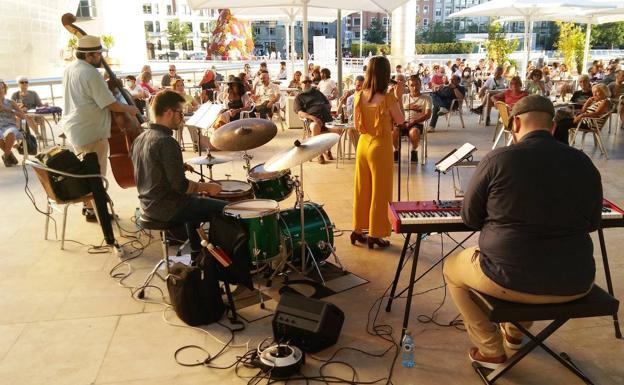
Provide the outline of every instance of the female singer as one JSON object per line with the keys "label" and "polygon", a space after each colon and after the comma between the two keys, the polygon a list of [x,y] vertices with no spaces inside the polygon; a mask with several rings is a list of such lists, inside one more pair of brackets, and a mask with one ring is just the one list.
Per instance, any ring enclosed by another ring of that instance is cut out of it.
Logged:
{"label": "female singer", "polygon": [[[382,239],[390,235],[391,227],[387,215],[388,205],[392,196],[393,172],[393,157],[392,134],[393,124],[403,124],[404,118],[399,102],[393,93],[387,93],[391,70],[389,60],[382,56],[375,56],[369,61],[362,91],[356,93],[354,99],[354,117],[355,127],[361,134],[357,148],[353,216],[354,230],[351,234],[351,243],[367,243],[369,248],[373,249],[374,245],[383,248],[389,246],[389,241]],[[368,237],[363,235],[363,229],[369,229]]]}

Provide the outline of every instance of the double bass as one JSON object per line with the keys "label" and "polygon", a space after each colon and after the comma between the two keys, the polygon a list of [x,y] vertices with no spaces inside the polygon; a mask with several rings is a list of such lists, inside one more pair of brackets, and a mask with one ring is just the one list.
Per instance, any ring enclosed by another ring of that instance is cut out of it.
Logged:
{"label": "double bass", "polygon": [[[112,172],[116,181],[120,187],[124,188],[133,187],[136,185],[134,177],[134,170],[130,154],[131,145],[134,140],[141,132],[141,125],[144,121],[143,115],[138,114],[134,117],[127,113],[111,112],[112,116],[111,125],[111,136],[109,140],[110,153],[109,158]],[[102,65],[109,77],[108,84],[112,92],[116,87],[128,105],[135,105],[133,99],[121,83],[104,59],[102,59]],[[79,38],[87,34],[80,28],[75,25],[76,18],[72,13],[67,13],[62,16],[61,20],[64,27],[73,35]]]}

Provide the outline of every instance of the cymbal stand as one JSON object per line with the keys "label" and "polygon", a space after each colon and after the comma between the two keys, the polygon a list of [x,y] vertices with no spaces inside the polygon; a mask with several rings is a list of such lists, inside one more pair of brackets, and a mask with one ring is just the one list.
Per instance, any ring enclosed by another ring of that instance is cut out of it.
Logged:
{"label": "cymbal stand", "polygon": [[246,172],[248,175],[251,168],[250,163],[251,159],[253,159],[253,155],[249,154],[246,150],[243,153],[242,158],[245,162],[245,164],[243,167],[246,171]]}
{"label": "cymbal stand", "polygon": [[[305,275],[311,271],[306,269],[308,264],[307,257],[309,254],[311,262],[316,270],[323,285],[325,285],[325,282],[320,270],[319,266],[309,246],[306,241],[305,234],[305,229],[304,200],[305,196],[304,189],[303,164],[302,162],[300,165],[300,180],[299,182],[295,176],[296,201],[295,206],[299,205],[300,213],[301,237],[300,245],[301,249],[301,259],[302,261],[301,272]],[[294,144],[297,145],[298,141]]]}

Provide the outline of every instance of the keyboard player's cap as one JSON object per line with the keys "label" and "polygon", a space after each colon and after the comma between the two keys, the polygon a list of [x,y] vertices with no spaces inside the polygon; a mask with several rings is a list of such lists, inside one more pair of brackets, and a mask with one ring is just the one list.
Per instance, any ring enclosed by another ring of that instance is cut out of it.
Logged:
{"label": "keyboard player's cap", "polygon": [[508,127],[511,127],[513,121],[513,117],[530,112],[544,112],[550,114],[554,118],[555,114],[555,110],[553,104],[550,99],[539,95],[529,95],[519,100],[514,106],[510,114],[508,125]]}

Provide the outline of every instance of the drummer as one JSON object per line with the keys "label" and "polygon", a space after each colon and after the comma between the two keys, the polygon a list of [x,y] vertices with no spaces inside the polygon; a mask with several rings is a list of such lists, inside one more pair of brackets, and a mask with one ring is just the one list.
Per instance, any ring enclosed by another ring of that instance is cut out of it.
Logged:
{"label": "drummer", "polygon": [[191,166],[183,163],[182,155],[179,144],[172,135],[174,130],[182,129],[184,125],[183,105],[185,101],[181,95],[173,91],[165,90],[155,96],[152,106],[156,121],[134,140],[131,151],[135,179],[141,206],[145,216],[157,221],[175,223],[185,223],[191,246],[191,256],[193,260],[198,256],[201,249],[200,239],[196,230],[201,222],[210,221],[213,216],[220,214],[228,202],[206,197],[217,195],[221,190],[220,184],[189,181],[184,175],[184,171],[194,171]]}

